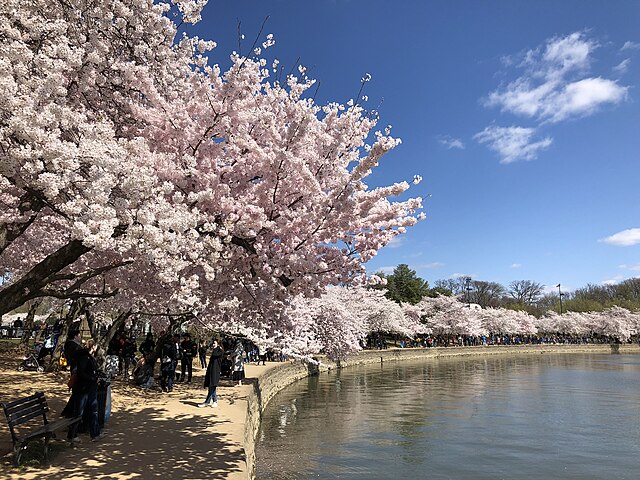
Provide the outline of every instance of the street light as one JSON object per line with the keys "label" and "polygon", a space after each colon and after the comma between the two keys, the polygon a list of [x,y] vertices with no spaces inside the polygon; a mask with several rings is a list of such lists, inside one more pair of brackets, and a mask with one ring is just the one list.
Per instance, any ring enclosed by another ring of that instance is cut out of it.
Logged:
{"label": "street light", "polygon": [[558,284],[557,287],[559,291],[560,307],[560,315],[562,315],[562,298],[564,294],[564,293],[561,292],[561,284]]}
{"label": "street light", "polygon": [[466,284],[466,288],[465,288],[467,296],[468,309],[469,307],[470,309],[470,292],[472,291],[472,287],[470,285],[471,280],[468,277]]}

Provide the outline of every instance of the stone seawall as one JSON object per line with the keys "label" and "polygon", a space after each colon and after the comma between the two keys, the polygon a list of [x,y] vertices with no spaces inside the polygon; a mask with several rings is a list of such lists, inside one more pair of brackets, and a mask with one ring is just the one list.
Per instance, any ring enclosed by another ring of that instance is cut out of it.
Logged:
{"label": "stone seawall", "polygon": [[511,346],[446,347],[431,348],[371,350],[363,351],[337,363],[322,358],[319,366],[300,363],[284,363],[267,371],[257,379],[248,398],[244,437],[244,444],[248,480],[255,480],[255,441],[260,425],[262,413],[270,400],[281,390],[298,380],[334,368],[345,368],[353,366],[388,362],[451,357],[461,357],[507,355],[525,355],[586,353],[609,354],[640,354],[640,346],[635,344],[613,345],[604,344],[600,345],[533,345]]}

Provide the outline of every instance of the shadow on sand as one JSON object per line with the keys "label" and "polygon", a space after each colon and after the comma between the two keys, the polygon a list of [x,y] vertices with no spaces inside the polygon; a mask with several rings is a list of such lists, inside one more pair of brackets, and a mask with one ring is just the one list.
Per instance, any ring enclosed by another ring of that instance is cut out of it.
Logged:
{"label": "shadow on sand", "polygon": [[[126,406],[113,415],[107,425],[104,438],[92,443],[87,435],[81,436],[82,443],[74,448],[67,447],[64,441],[65,433],[59,434],[60,439],[53,441],[56,445],[50,468],[42,467],[25,469],[11,467],[11,455],[5,455],[0,466],[0,478],[41,478],[46,475],[47,480],[65,480],[69,478],[123,478],[206,479],[226,478],[229,473],[242,471],[245,453],[222,432],[229,421],[217,418],[215,409],[198,409],[189,392],[179,392],[166,396],[153,392],[140,393],[131,399],[131,407]],[[45,390],[51,410],[49,417],[56,420],[68,397],[66,386],[52,387],[50,379],[42,379],[46,385],[38,385],[35,377],[25,386],[24,373],[4,371],[2,377],[2,383],[12,386],[10,395],[2,395],[0,401],[4,402],[30,394],[39,389]],[[5,418],[1,418],[0,437],[0,455],[11,452],[11,441]],[[182,404],[182,411],[176,413],[176,406]],[[38,449],[42,446],[35,443],[31,448]]]}

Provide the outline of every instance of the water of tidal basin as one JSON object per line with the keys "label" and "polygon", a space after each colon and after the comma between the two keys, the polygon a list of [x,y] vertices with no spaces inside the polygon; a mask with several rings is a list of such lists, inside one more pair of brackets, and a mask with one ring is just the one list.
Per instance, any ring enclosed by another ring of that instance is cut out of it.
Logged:
{"label": "water of tidal basin", "polygon": [[545,355],[493,358],[439,359],[414,363],[394,363],[345,369],[302,380],[280,392],[269,404],[264,413],[256,447],[258,479],[398,479],[636,479],[640,478],[640,355]]}

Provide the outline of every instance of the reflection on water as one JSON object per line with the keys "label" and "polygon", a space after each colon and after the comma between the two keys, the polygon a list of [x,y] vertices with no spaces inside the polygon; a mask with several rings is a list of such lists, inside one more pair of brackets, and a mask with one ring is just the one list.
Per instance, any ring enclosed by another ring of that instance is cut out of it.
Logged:
{"label": "reflection on water", "polygon": [[387,479],[391,478],[466,479],[638,479],[640,473],[640,355],[586,355],[572,354],[465,359],[437,359],[419,363],[392,363],[341,370],[303,380],[287,388],[272,400],[264,413],[256,451],[258,479]]}

